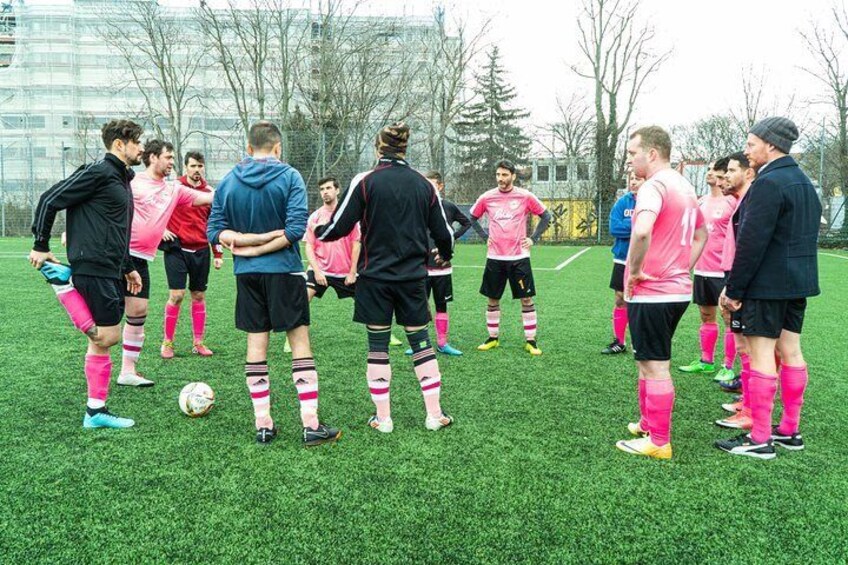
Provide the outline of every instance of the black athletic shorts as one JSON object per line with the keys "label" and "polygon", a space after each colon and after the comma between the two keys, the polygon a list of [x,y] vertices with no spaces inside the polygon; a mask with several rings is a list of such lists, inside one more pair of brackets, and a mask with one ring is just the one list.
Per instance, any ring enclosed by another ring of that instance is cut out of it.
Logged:
{"label": "black athletic shorts", "polygon": [[800,334],[802,330],[807,302],[806,298],[800,299],[773,300],[743,299],[741,308],[742,332],[744,336],[758,336],[778,339],[783,329]]}
{"label": "black athletic shorts", "polygon": [[119,325],[123,317],[125,304],[124,295],[126,288],[126,282],[119,279],[84,275],[73,275],[73,286],[83,298],[91,313],[96,326],[106,327]]}
{"label": "black athletic shorts", "polygon": [[489,298],[500,299],[505,289],[507,281],[509,281],[513,299],[527,298],[535,296],[535,287],[531,265],[529,257],[512,261],[506,261],[491,259],[487,259],[480,291],[481,294]]}
{"label": "black athletic shorts", "polygon": [[272,330],[276,332],[287,331],[310,323],[309,311],[305,276],[301,274],[257,273],[236,275],[237,290],[235,314],[235,323],[237,328],[248,333],[264,333]]}
{"label": "black athletic shorts", "polygon": [[628,305],[628,320],[634,356],[637,361],[667,361],[671,359],[672,339],[678,324],[689,304],[688,302],[656,303],[630,303]]}
{"label": "black athletic shorts", "polygon": [[208,246],[196,251],[186,251],[179,249],[164,252],[164,263],[169,290],[185,290],[188,277],[188,290],[203,292],[207,290],[211,258],[210,248]]}
{"label": "black athletic shorts", "polygon": [[360,277],[357,282],[356,289],[354,315],[353,321],[374,326],[391,326],[393,314],[398,325],[405,326],[426,326],[429,322],[429,316],[425,278],[408,281],[396,282],[388,282]]}
{"label": "black athletic shorts", "polygon": [[432,294],[435,304],[444,304],[453,301],[452,274],[446,274],[444,275],[428,276],[426,282],[427,300]]}
{"label": "black athletic shorts", "polygon": [[124,297],[134,297],[146,299],[149,299],[150,295],[150,281],[149,262],[146,260],[132,256],[129,256],[134,268],[140,274],[142,281],[142,288],[140,292],[134,295],[127,290],[126,285],[123,288]]}
{"label": "black athletic shorts", "polygon": [[725,285],[725,278],[721,277],[707,277],[695,274],[694,278],[693,291],[693,302],[700,306],[718,306],[720,295]]}
{"label": "black athletic shorts", "polygon": [[621,263],[614,263],[610,281],[609,286],[612,289],[619,292],[624,292],[624,279],[625,265]]}
{"label": "black athletic shorts", "polygon": [[356,284],[346,286],[344,277],[337,277],[325,276],[327,282],[327,286],[318,285],[315,279],[314,271],[308,270],[306,283],[309,288],[313,289],[317,298],[321,298],[329,288],[333,288],[337,295],[338,299],[350,298],[354,298],[355,292]]}
{"label": "black athletic shorts", "polygon": [[742,315],[741,310],[730,312],[730,329],[732,333],[743,334]]}

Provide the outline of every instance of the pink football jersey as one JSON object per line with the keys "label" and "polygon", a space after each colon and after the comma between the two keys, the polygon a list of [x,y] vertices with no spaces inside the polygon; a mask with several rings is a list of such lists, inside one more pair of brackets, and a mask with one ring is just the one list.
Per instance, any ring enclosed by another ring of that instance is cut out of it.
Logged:
{"label": "pink football jersey", "polygon": [[315,236],[314,232],[315,226],[329,223],[335,209],[322,206],[311,214],[308,220],[305,240],[312,248],[318,267],[326,276],[339,277],[346,277],[350,272],[352,265],[351,260],[352,256],[353,244],[361,240],[360,226],[358,222],[353,230],[346,236],[338,240],[330,242],[319,241]]}
{"label": "pink football jersey", "polygon": [[[634,225],[639,215],[645,213],[657,215],[652,231],[650,245],[642,266],[642,271],[653,279],[643,281],[633,289],[633,295],[627,298],[628,302],[643,303],[689,302],[691,297],[692,285],[689,270],[692,244],[695,230],[704,225],[704,218],[698,204],[694,189],[686,179],[673,169],[664,169],[651,177],[640,187],[633,216]],[[629,257],[625,272],[625,281],[629,278]]]}
{"label": "pink football jersey", "polygon": [[709,237],[703,252],[695,266],[694,273],[699,276],[722,278],[726,275],[721,267],[723,251],[728,227],[736,206],[736,201],[735,197],[722,195],[715,197],[708,195],[700,200],[699,205],[702,212]]}
{"label": "pink football jersey", "polygon": [[486,213],[489,220],[489,237],[487,257],[491,259],[502,260],[515,260],[530,257],[529,249],[522,248],[521,243],[527,236],[527,222],[528,214],[540,215],[544,213],[546,208],[536,196],[525,189],[515,188],[508,192],[503,192],[496,188],[483,193],[477,200],[471,209],[470,214],[476,218],[480,218]]}
{"label": "pink football jersey", "polygon": [[185,186],[178,182],[152,179],[145,171],[136,175],[131,182],[134,206],[130,247],[131,255],[151,262],[155,257],[157,249],[169,221],[175,208],[181,205],[192,206],[197,192]]}

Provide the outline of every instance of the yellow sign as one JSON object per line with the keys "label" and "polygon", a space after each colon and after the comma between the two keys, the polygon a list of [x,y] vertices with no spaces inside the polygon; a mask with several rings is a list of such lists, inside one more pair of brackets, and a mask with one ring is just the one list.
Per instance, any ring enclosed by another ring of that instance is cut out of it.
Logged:
{"label": "yellow sign", "polygon": [[[550,226],[542,237],[542,241],[559,241],[569,239],[580,239],[594,237],[597,233],[597,219],[595,215],[595,203],[591,200],[563,199],[542,199],[543,203],[551,213],[552,219]],[[539,220],[534,220],[534,224]]]}

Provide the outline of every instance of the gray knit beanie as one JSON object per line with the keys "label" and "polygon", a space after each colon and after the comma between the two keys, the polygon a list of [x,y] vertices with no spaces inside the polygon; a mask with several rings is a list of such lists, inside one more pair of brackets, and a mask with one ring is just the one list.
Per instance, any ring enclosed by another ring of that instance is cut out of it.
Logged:
{"label": "gray knit beanie", "polygon": [[761,120],[754,125],[748,132],[758,137],[764,141],[773,145],[782,152],[787,154],[790,152],[793,142],[797,140],[799,136],[798,130],[795,124],[789,119],[781,117],[769,117]]}

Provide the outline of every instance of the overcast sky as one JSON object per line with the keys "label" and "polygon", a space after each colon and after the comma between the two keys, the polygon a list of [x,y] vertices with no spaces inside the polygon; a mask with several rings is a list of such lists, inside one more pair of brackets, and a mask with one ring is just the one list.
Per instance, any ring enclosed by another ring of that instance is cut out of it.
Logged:
{"label": "overcast sky", "polygon": [[[825,90],[798,67],[809,64],[810,58],[798,33],[813,20],[827,28],[832,27],[830,8],[835,0],[639,0],[639,16],[652,23],[656,30],[655,48],[659,51],[672,50],[672,56],[649,82],[638,104],[634,123],[655,123],[666,126],[683,123],[740,106],[742,97],[742,74],[747,69],[767,76],[766,105],[785,108],[793,93],[796,97],[792,114],[821,113],[821,107],[807,108],[807,101]],[[488,41],[499,46],[511,81],[517,88],[519,104],[531,112],[531,123],[541,125],[556,119],[556,100],[558,95],[568,98],[573,91],[587,93],[592,83],[576,76],[570,69],[570,65],[583,62],[577,44],[577,20],[583,0],[366,0],[361,12],[376,15],[430,15],[436,5],[445,5],[449,21],[455,14],[477,23],[491,19]],[[163,0],[164,4],[197,5],[197,0]],[[314,8],[328,0],[292,0],[292,4],[312,4]],[[28,3],[54,3],[58,0],[27,0]],[[352,5],[356,0],[342,0]]]}
{"label": "overcast sky", "polygon": [[[672,50],[672,56],[650,81],[638,105],[637,122],[667,125],[688,122],[742,104],[742,72],[748,68],[767,76],[767,99],[784,109],[794,92],[796,109],[823,89],[798,68],[811,61],[797,32],[814,19],[827,28],[831,26],[831,0],[639,0],[639,15],[652,23],[656,30],[656,48],[661,51]],[[406,10],[425,15],[437,3],[447,4],[448,12],[463,13],[477,22],[491,17],[490,41],[499,45],[513,84],[518,86],[519,103],[531,111],[533,123],[540,124],[556,118],[556,95],[568,96],[573,91],[585,90],[592,83],[576,76],[570,69],[571,64],[582,62],[577,42],[577,22],[582,0],[457,0],[441,2],[420,1],[404,5]],[[397,0],[372,0],[369,11],[398,10],[404,3]]]}

